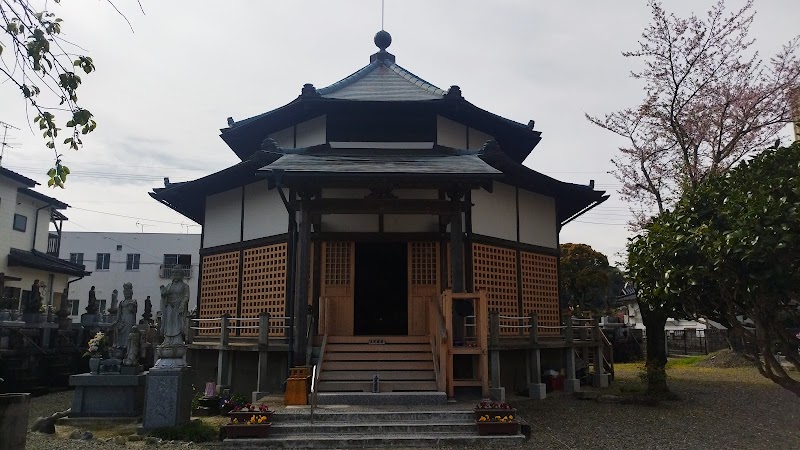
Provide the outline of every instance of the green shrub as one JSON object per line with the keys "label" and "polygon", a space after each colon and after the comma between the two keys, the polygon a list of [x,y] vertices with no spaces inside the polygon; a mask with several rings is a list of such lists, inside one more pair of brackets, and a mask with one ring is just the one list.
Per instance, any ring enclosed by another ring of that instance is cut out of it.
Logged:
{"label": "green shrub", "polygon": [[204,422],[200,420],[194,420],[189,423],[178,427],[160,428],[152,431],[150,435],[166,440],[173,440],[193,442],[202,442],[213,441],[217,439],[219,434],[219,427]]}

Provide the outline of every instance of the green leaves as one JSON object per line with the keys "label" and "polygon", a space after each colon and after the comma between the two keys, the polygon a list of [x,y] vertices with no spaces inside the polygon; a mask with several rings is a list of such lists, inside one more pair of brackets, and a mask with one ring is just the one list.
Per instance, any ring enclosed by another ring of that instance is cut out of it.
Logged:
{"label": "green leaves", "polygon": [[47,172],[47,174],[49,177],[48,183],[48,187],[59,187],[63,189],[67,176],[71,173],[68,167],[61,164],[61,160],[59,157],[56,161],[56,165]]}

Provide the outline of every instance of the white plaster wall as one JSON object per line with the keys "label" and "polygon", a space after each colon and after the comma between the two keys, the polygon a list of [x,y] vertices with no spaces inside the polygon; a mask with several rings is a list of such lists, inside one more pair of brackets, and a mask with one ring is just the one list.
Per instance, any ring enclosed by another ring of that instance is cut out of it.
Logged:
{"label": "white plaster wall", "polygon": [[468,132],[469,132],[469,136],[468,149],[479,149],[488,141],[493,139],[493,137],[487,134],[473,128],[470,128]]}
{"label": "white plaster wall", "polygon": [[437,144],[448,147],[459,149],[478,149],[482,147],[484,143],[494,138],[493,137],[480,131],[440,116],[437,116]]}
{"label": "white plaster wall", "polygon": [[466,126],[440,116],[437,116],[437,144],[440,145],[453,148],[462,149],[466,148],[466,142],[467,130]]}
{"label": "white plaster wall", "polygon": [[377,215],[365,214],[333,214],[322,216],[322,232],[379,232],[379,221]]}
{"label": "white plaster wall", "polygon": [[5,272],[7,265],[7,258],[11,245],[11,237],[12,233],[20,233],[12,230],[13,222],[13,216],[16,210],[16,205],[17,189],[20,185],[9,180],[4,177],[0,177],[0,272]]}
{"label": "white plaster wall", "polygon": [[294,127],[292,127],[273,133],[269,137],[276,141],[277,145],[282,148],[294,148]]}
{"label": "white plaster wall", "polygon": [[482,189],[472,191],[472,225],[473,233],[514,241],[517,241],[516,228],[516,200],[515,187],[500,183],[494,183],[493,192],[490,193]]}
{"label": "white plaster wall", "polygon": [[384,217],[384,232],[438,232],[438,216],[430,215],[402,214],[393,215],[387,213]]}
{"label": "white plaster wall", "polygon": [[520,238],[520,242],[551,248],[557,248],[558,244],[557,237],[556,219],[555,200],[551,197],[545,196],[520,189],[519,196]]}
{"label": "white plaster wall", "polygon": [[297,139],[296,146],[299,148],[323,144],[327,143],[326,124],[326,116],[324,115],[296,125],[297,129]]}
{"label": "white plaster wall", "polygon": [[206,204],[205,221],[203,229],[204,239],[203,244],[204,248],[233,243],[240,241],[241,233],[242,191],[242,187],[224,192],[208,196],[206,200]]}
{"label": "white plaster wall", "polygon": [[[32,250],[34,232],[37,225],[41,231],[37,233],[37,250],[46,251],[47,230],[49,225],[49,211],[47,207],[39,213],[45,212],[40,216],[38,226],[36,223],[36,209],[44,205],[29,197],[18,193],[16,199],[15,211],[11,213],[11,224],[12,228],[9,237],[10,247],[28,251]],[[13,217],[15,213],[20,214],[27,217],[26,231],[22,232],[13,229]],[[42,235],[45,243],[42,248],[41,241]]]}
{"label": "white plaster wall", "polygon": [[263,181],[245,186],[244,224],[243,239],[248,240],[283,234],[287,233],[288,221],[288,214],[277,190],[268,190],[267,183]]}
{"label": "white plaster wall", "polygon": [[[198,294],[200,234],[192,234],[88,232],[63,232],[59,258],[68,260],[71,253],[83,253],[85,268],[93,274],[70,285],[69,299],[80,301],[78,315],[83,314],[88,303],[88,293],[91,286],[95,286],[98,300],[106,299],[109,308],[113,289],[120,291],[118,298],[122,300],[122,287],[125,282],[133,283],[134,298],[138,300],[138,311],[139,319],[144,311],[144,300],[149,295],[153,304],[153,316],[160,308],[160,293],[159,286],[168,284],[170,279],[160,277],[160,268],[163,263],[164,254],[191,254],[192,276],[184,280],[190,287],[190,311],[196,307]],[[109,270],[96,270],[96,253],[110,253],[111,259]],[[140,254],[139,270],[126,270],[127,254]],[[122,250],[116,250],[117,245],[122,245]]]}

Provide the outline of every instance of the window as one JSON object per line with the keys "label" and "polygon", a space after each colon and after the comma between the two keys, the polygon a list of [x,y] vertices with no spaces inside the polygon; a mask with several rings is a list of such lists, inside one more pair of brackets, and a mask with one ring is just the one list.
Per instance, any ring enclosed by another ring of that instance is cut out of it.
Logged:
{"label": "window", "polygon": [[191,266],[191,255],[185,254],[164,254],[164,266],[173,266],[177,264],[184,266]]}
{"label": "window", "polygon": [[96,270],[109,270],[110,266],[110,253],[97,253],[96,266]]}
{"label": "window", "polygon": [[121,251],[122,249],[122,245],[117,245],[116,248],[117,251]]}
{"label": "window", "polygon": [[79,315],[79,305],[80,301],[78,300],[71,300],[71,313],[74,317],[75,316]]}
{"label": "window", "polygon": [[19,214],[14,214],[13,227],[14,230],[24,232],[26,231],[27,219],[27,217]]}
{"label": "window", "polygon": [[70,253],[69,261],[72,263],[76,264],[83,265],[84,254],[82,253]]}
{"label": "window", "polygon": [[126,271],[134,271],[139,270],[140,260],[140,254],[127,254],[126,267]]}

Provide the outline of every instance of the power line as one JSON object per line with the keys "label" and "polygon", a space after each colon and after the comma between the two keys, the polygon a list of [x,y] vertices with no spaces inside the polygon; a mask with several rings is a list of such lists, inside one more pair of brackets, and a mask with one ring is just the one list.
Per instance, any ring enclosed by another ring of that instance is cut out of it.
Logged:
{"label": "power line", "polygon": [[146,218],[131,216],[124,215],[106,212],[77,207],[70,207],[73,209],[95,213],[125,218],[140,220],[144,220],[150,222],[161,223],[166,224],[181,225],[185,226],[186,224],[183,222],[175,222],[158,220]]}

